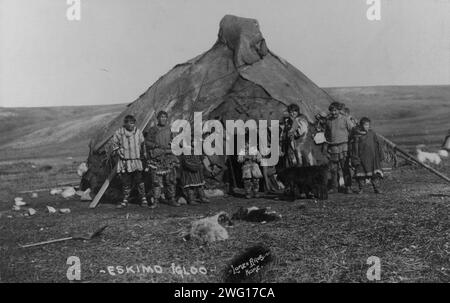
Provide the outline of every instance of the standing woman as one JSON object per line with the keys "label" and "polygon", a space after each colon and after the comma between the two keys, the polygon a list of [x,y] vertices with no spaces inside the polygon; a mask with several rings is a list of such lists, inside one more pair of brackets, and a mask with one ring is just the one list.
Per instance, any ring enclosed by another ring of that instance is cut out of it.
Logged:
{"label": "standing woman", "polygon": [[381,193],[380,186],[380,180],[383,175],[381,164],[383,154],[381,146],[375,133],[371,130],[370,125],[371,122],[369,118],[363,117],[360,121],[359,126],[355,127],[352,140],[351,157],[352,164],[355,168],[355,173],[359,188],[358,188],[357,193],[361,193],[365,182],[366,178],[370,179],[375,193]]}
{"label": "standing woman", "polygon": [[311,152],[306,145],[309,123],[306,117],[302,114],[300,112],[299,106],[295,104],[290,104],[287,109],[289,116],[284,119],[283,141],[285,162],[285,167],[297,167],[314,165],[314,159]]}

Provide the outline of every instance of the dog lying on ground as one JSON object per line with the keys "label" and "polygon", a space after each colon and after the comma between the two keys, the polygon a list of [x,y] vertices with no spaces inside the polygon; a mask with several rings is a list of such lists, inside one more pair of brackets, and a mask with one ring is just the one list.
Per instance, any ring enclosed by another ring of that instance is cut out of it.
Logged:
{"label": "dog lying on ground", "polygon": [[312,196],[320,200],[328,200],[328,190],[327,188],[328,178],[327,174],[328,170],[328,165],[323,165],[319,166],[297,167],[285,168],[278,173],[279,180],[285,184],[289,188],[292,201],[296,199],[296,188],[300,193],[304,193],[309,199]]}
{"label": "dog lying on ground", "polygon": [[196,239],[203,243],[219,241],[226,240],[229,236],[227,231],[224,226],[233,226],[228,214],[222,211],[217,214],[213,216],[200,219],[192,222],[191,227],[189,233],[184,235],[184,240]]}

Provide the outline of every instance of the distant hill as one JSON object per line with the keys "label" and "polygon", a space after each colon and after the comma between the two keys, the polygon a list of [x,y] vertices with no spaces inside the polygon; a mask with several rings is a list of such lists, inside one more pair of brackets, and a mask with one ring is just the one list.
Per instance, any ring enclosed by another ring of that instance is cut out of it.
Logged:
{"label": "distant hill", "polygon": [[88,143],[90,139],[96,132],[100,128],[116,117],[123,109],[126,105],[87,106],[50,107],[32,108],[0,108],[0,156],[3,160],[7,159],[64,156],[74,156],[87,155],[88,151]]}
{"label": "distant hill", "polygon": [[[420,143],[436,146],[440,144],[444,136],[450,127],[450,85],[448,86],[396,86],[329,88],[325,89],[333,98],[348,105],[355,117],[369,116],[373,121],[375,129],[395,142],[406,147],[410,147]],[[2,160],[26,158],[40,158],[60,156],[69,156],[78,157],[88,155],[88,142],[98,129],[113,119],[125,108],[125,104],[118,105],[91,106],[46,107],[38,108],[0,108],[0,156]]]}
{"label": "distant hill", "polygon": [[345,103],[352,110],[352,114],[356,117],[368,116],[372,119],[375,130],[400,145],[406,147],[412,147],[420,143],[437,146],[441,144],[447,132],[450,128],[450,85],[444,86],[389,86],[367,87],[341,88],[329,88],[325,89],[333,98]]}

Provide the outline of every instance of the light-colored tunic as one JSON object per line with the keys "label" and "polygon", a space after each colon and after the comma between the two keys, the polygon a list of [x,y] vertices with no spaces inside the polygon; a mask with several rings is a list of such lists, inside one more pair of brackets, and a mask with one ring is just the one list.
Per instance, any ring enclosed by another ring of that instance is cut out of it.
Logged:
{"label": "light-colored tunic", "polygon": [[144,138],[142,132],[136,127],[133,131],[129,131],[122,127],[118,130],[117,130],[113,136],[112,141],[113,151],[117,151],[119,155],[119,161],[117,167],[117,173],[130,173],[136,171],[143,171],[142,156],[141,147],[144,142]]}

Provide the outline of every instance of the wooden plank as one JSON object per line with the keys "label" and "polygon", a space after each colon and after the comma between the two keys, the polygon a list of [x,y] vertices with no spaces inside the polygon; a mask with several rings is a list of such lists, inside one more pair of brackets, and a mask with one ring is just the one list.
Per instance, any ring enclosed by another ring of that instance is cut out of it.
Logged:
{"label": "wooden plank", "polygon": [[117,162],[116,164],[110,173],[102,186],[91,203],[90,202],[89,208],[95,208],[98,204],[101,198],[108,188],[110,183],[116,174],[117,166]]}

